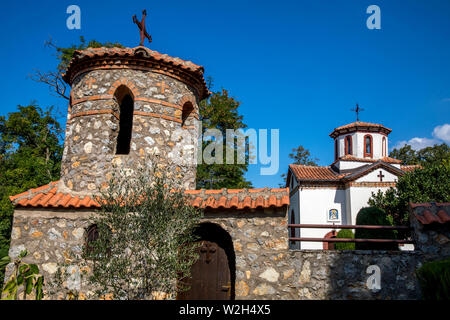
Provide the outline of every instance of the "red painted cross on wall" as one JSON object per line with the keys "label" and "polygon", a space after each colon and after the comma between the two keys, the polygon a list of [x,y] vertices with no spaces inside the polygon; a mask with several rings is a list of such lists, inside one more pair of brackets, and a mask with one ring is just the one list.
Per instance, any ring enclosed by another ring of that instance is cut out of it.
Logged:
{"label": "red painted cross on wall", "polygon": [[381,169],[379,173],[379,174],[376,176],[380,178],[380,182],[384,181],[383,180],[383,177],[385,177],[382,172]]}

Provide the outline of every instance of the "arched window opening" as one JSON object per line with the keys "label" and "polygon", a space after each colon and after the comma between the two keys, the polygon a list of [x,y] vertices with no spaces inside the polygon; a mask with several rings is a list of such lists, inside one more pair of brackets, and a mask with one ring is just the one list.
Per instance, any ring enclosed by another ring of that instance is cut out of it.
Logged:
{"label": "arched window opening", "polygon": [[383,137],[382,140],[382,156],[385,157],[387,156],[386,143],[386,137]]}
{"label": "arched window opening", "polygon": [[98,229],[96,224],[94,224],[89,227],[86,234],[86,249],[87,253],[92,253],[93,249],[94,249],[93,244],[99,237],[99,234]]}
{"label": "arched window opening", "polygon": [[373,152],[372,137],[371,135],[368,135],[364,136],[364,157],[368,157],[372,158]]}
{"label": "arched window opening", "polygon": [[129,154],[132,134],[133,114],[134,108],[134,104],[133,97],[131,91],[127,87],[123,85],[116,89],[115,98],[119,105],[119,130],[117,138],[116,150],[116,154]]}
{"label": "arched window opening", "polygon": [[189,101],[183,105],[182,112],[182,126],[185,126],[187,120],[193,111],[194,109],[193,104]]}
{"label": "arched window opening", "polygon": [[345,154],[348,155],[352,155],[352,137],[350,136],[346,136],[345,139]]}

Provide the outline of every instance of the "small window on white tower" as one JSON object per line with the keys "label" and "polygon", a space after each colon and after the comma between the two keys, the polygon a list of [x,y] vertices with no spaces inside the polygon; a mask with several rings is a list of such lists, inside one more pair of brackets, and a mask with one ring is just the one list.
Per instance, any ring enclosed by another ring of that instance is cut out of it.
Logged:
{"label": "small window on white tower", "polygon": [[345,154],[348,155],[352,155],[352,137],[350,136],[346,136],[345,139]]}
{"label": "small window on white tower", "polygon": [[364,157],[368,157],[372,158],[373,154],[372,153],[373,148],[372,141],[372,136],[370,135],[365,135],[364,138]]}
{"label": "small window on white tower", "polygon": [[383,137],[382,140],[382,156],[385,157],[387,156],[386,145],[386,137]]}

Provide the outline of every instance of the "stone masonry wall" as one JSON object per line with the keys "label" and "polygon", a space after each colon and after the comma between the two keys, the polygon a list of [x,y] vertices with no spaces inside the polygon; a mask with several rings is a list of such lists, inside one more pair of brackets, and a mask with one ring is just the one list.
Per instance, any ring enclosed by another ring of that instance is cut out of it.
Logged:
{"label": "stone masonry wall", "polygon": [[[287,216],[284,211],[266,211],[231,215],[226,213],[217,213],[206,215],[205,220],[219,225],[231,235],[236,257],[236,299],[287,299],[291,300],[316,299],[416,299],[420,298],[420,290],[414,273],[424,258],[423,253],[402,251],[397,252],[379,251],[336,251],[306,250],[296,251],[288,250]],[[372,292],[366,285],[366,281],[371,274],[367,274],[367,268],[371,265],[378,265],[381,270],[381,290]]]}
{"label": "stone masonry wall", "polygon": [[[72,84],[71,99],[72,106],[69,111],[61,173],[62,181],[68,189],[80,192],[85,191],[89,193],[95,191],[107,181],[112,165],[115,164],[131,174],[138,165],[150,165],[154,161],[170,175],[179,180],[182,187],[189,189],[195,188],[196,167],[193,162],[197,154],[198,118],[198,99],[194,94],[194,90],[184,83],[163,74],[127,69],[117,70],[94,70],[77,76]],[[116,142],[119,129],[119,105],[114,96],[117,88],[124,84],[133,93],[134,109],[130,154],[124,155],[116,155]],[[191,102],[194,110],[182,126],[182,106],[187,101]]]}
{"label": "stone masonry wall", "polygon": [[[308,250],[294,251],[288,249],[288,237],[286,208],[281,209],[261,209],[248,212],[222,212],[206,213],[202,222],[216,223],[231,235],[235,256],[236,276],[235,287],[236,299],[420,299],[420,290],[414,272],[424,261],[437,258],[420,251],[409,252],[405,251],[334,251]],[[46,280],[51,279],[60,265],[68,264],[74,275],[65,284],[70,288],[80,292],[81,299],[89,296],[89,288],[80,277],[80,271],[77,266],[70,264],[75,256],[80,253],[83,245],[85,233],[90,224],[89,219],[93,212],[85,210],[70,211],[56,210],[35,210],[17,209],[14,216],[11,244],[9,253],[12,258],[17,257],[21,250],[27,249],[30,253],[25,261],[37,264]],[[371,291],[366,284],[368,277],[367,268],[372,265],[377,265],[381,271],[381,290]],[[6,269],[6,278],[11,274],[12,264]],[[47,296],[46,298],[55,299],[59,296]]]}
{"label": "stone masonry wall", "polygon": [[[86,229],[91,225],[89,218],[94,212],[79,210],[76,212],[57,210],[15,210],[10,245],[9,255],[12,259],[17,258],[21,251],[27,249],[28,255],[23,261],[27,263],[34,263],[38,265],[40,272],[44,277],[45,282],[44,289],[44,299],[53,299],[62,298],[62,293],[53,296],[49,295],[50,287],[50,279],[53,279],[59,267],[67,266],[72,269],[73,274],[66,284],[70,289],[74,289],[81,292],[82,297],[84,295],[79,268],[75,265],[71,265],[77,255],[81,254],[84,242]],[[9,278],[13,269],[13,265],[9,264],[6,269],[5,274],[5,280]]]}

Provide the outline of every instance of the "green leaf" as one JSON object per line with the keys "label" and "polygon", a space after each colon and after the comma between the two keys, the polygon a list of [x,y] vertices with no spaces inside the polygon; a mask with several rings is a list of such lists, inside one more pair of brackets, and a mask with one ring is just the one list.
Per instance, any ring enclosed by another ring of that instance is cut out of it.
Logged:
{"label": "green leaf", "polygon": [[11,262],[11,260],[9,256],[6,256],[0,259],[0,269],[4,268],[7,265]]}
{"label": "green leaf", "polygon": [[28,278],[26,281],[26,289],[25,287],[26,294],[30,294],[32,290],[33,286],[33,278]]}
{"label": "green leaf", "polygon": [[43,296],[43,291],[42,289],[44,278],[45,277],[41,276],[37,279],[37,281],[35,285],[35,292],[36,300],[42,300]]}
{"label": "green leaf", "polygon": [[16,285],[16,282],[14,278],[13,278],[9,280],[6,284],[3,290],[3,292],[5,292],[10,291],[13,286]]}
{"label": "green leaf", "polygon": [[27,250],[22,250],[19,255],[19,258],[23,258],[27,256],[28,252],[27,254]]}
{"label": "green leaf", "polygon": [[30,264],[29,266],[32,273],[35,274],[39,274],[39,269],[37,265],[35,264]]}
{"label": "green leaf", "polygon": [[19,286],[23,283],[24,279],[24,277],[21,273],[17,278],[17,285]]}
{"label": "green leaf", "polygon": [[20,274],[24,274],[25,272],[29,267],[27,264],[23,264],[19,266],[19,272]]}
{"label": "green leaf", "polygon": [[7,300],[15,300],[18,287],[16,286],[12,288],[11,289],[7,297]]}

